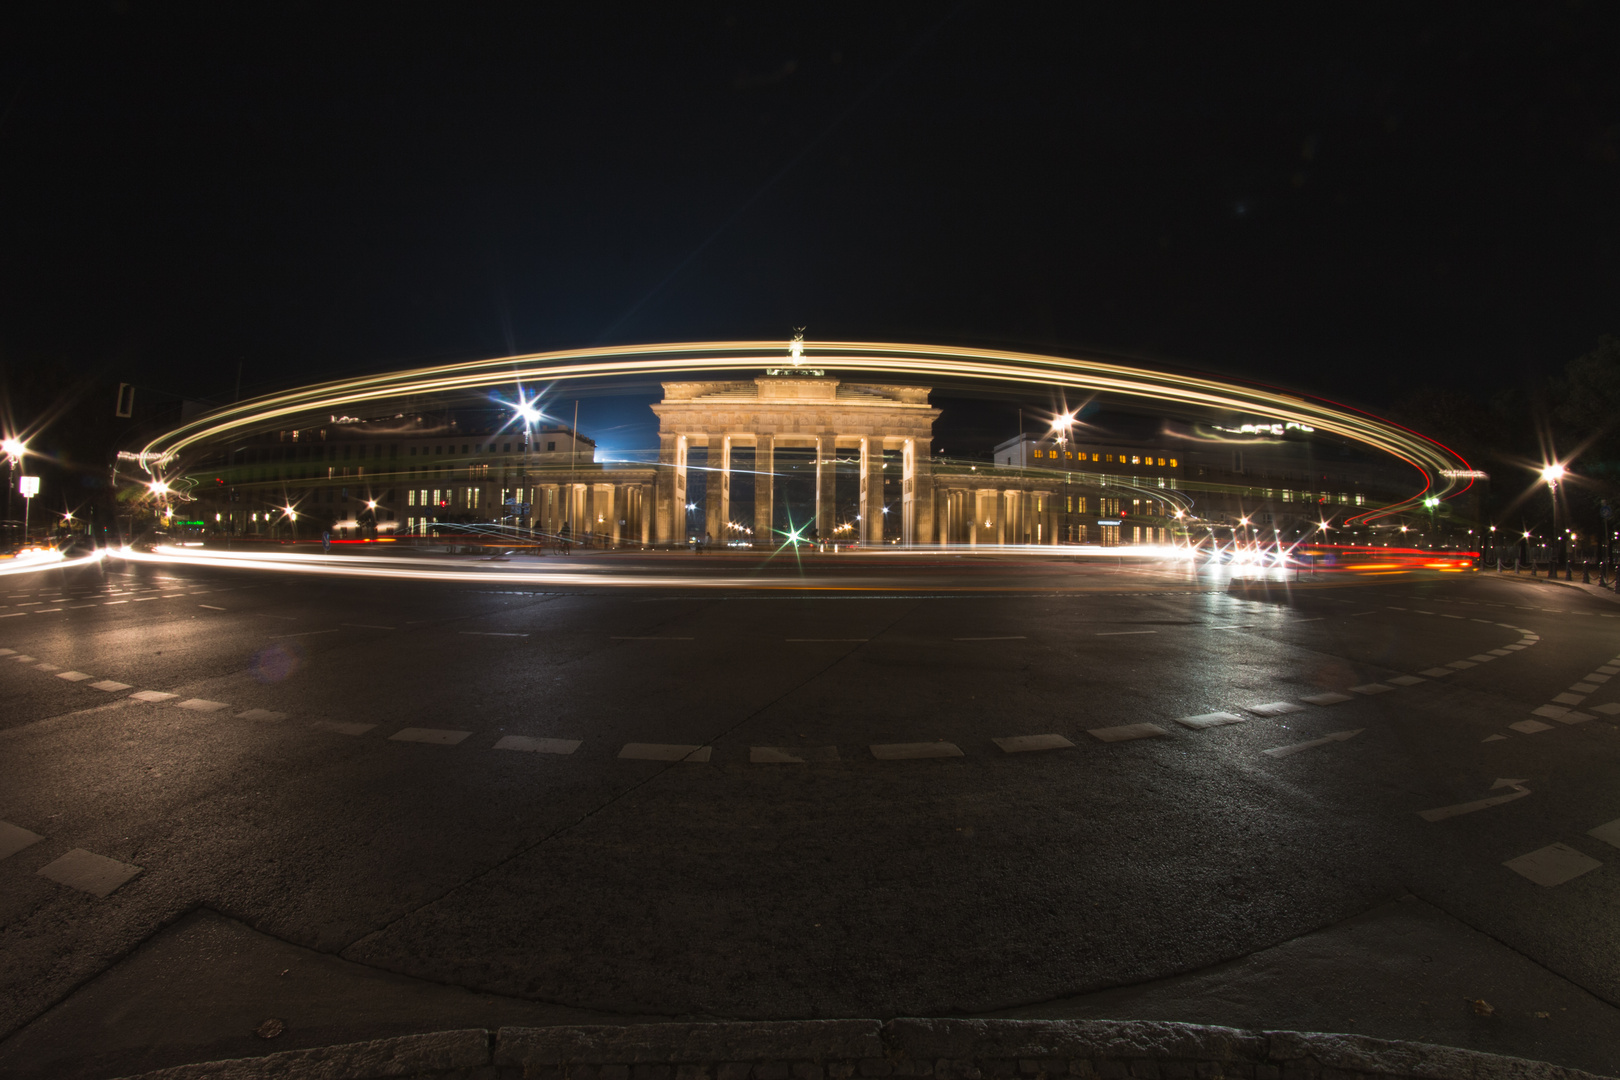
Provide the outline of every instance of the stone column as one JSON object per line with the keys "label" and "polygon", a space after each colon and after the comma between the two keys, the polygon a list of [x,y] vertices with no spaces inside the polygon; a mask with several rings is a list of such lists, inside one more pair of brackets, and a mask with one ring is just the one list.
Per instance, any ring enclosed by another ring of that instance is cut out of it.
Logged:
{"label": "stone column", "polygon": [[772,531],[774,483],[774,434],[760,433],[755,436],[754,529],[753,543],[757,546],[767,545],[774,547],[774,539]]}
{"label": "stone column", "polygon": [[684,543],[686,539],[688,512],[686,508],[689,501],[688,494],[688,457],[689,441],[687,435],[677,435],[675,450],[675,462],[674,521],[678,523],[675,529],[677,543]]}
{"label": "stone column", "polygon": [[911,543],[932,544],[935,533],[934,522],[935,502],[931,466],[930,442],[925,439],[914,439],[909,442],[911,462],[909,483],[915,515]]}
{"label": "stone column", "polygon": [[861,492],[860,502],[862,521],[862,538],[865,545],[880,546],[883,542],[883,458],[881,437],[864,435],[861,442]]}
{"label": "stone column", "polygon": [[619,536],[617,485],[609,483],[595,485],[594,513],[592,518],[593,528],[600,536],[616,542]]}
{"label": "stone column", "polygon": [[[677,516],[674,509],[676,486],[675,468],[677,452],[677,435],[660,432],[659,438],[659,463],[656,475],[656,491],[654,513],[654,535],[656,543],[663,546],[676,543],[676,535],[683,518]],[[685,513],[683,504],[680,510],[681,516]]]}
{"label": "stone column", "polygon": [[834,538],[836,525],[836,435],[817,436],[816,445],[817,460],[816,473],[816,532],[822,543]]}
{"label": "stone column", "polygon": [[728,536],[730,467],[730,435],[720,436],[710,436],[706,453],[706,531],[717,544],[723,544]]}
{"label": "stone column", "polygon": [[993,542],[998,545],[1003,545],[1007,543],[1007,492],[997,488],[993,493],[994,503],[994,515],[991,519]]}
{"label": "stone column", "polygon": [[648,545],[651,541],[651,532],[654,516],[652,512],[653,504],[653,484],[640,484],[638,488],[638,512],[640,527],[640,534],[642,545]]}

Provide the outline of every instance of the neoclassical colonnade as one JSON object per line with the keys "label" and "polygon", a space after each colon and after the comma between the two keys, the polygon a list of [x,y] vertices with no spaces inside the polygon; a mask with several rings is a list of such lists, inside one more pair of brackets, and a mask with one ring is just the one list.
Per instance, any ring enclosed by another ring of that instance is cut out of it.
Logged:
{"label": "neoclassical colonnade", "polygon": [[773,526],[775,453],[784,448],[812,448],[815,452],[815,528],[822,538],[834,535],[836,460],[842,450],[857,453],[862,542],[875,545],[884,542],[883,451],[899,450],[902,475],[900,537],[904,543],[932,541],[934,504],[930,471],[932,424],[941,412],[929,406],[927,387],[845,383],[836,378],[797,373],[765,376],[746,381],[664,382],[665,400],[651,407],[660,420],[660,453],[653,514],[654,543],[681,543],[688,488],[689,457],[694,449],[703,448],[709,476],[705,484],[705,532],[721,540],[731,519],[732,452],[750,447],[753,455],[753,534],[758,544],[770,541]]}

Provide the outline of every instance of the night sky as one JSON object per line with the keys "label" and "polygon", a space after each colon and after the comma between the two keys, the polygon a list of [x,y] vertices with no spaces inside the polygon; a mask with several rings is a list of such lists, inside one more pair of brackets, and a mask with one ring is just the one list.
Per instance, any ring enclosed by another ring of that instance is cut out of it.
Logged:
{"label": "night sky", "polygon": [[[0,24],[0,364],[139,384],[155,393],[230,401],[241,364],[243,393],[411,364],[604,343],[764,337],[899,340],[1097,353],[1254,378],[1383,408],[1420,384],[1492,386],[1560,367],[1620,324],[1620,6],[1569,4],[1256,8],[893,3],[852,5],[165,5],[126,3],[39,5]],[[635,418],[598,402],[585,414],[603,434]]]}

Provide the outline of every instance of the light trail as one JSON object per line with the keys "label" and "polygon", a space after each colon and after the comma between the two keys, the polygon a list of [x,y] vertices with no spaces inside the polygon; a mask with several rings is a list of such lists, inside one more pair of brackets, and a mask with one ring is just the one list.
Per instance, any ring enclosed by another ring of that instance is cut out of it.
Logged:
{"label": "light trail", "polygon": [[[1414,508],[1426,497],[1448,498],[1467,489],[1473,480],[1443,474],[1471,469],[1464,459],[1435,441],[1400,426],[1347,407],[1264,388],[1101,361],[1007,351],[892,343],[806,342],[806,362],[850,373],[935,377],[1070,388],[1081,391],[1260,414],[1330,432],[1396,457],[1419,471],[1424,485],[1410,498],[1348,518],[1344,524],[1367,522]],[[674,343],[568,350],[487,359],[336,380],[252,399],[204,415],[159,436],[146,445],[147,461],[169,463],[187,451],[283,419],[410,395],[453,393],[500,385],[651,375],[673,377],[780,367],[784,361],[779,341]]]}

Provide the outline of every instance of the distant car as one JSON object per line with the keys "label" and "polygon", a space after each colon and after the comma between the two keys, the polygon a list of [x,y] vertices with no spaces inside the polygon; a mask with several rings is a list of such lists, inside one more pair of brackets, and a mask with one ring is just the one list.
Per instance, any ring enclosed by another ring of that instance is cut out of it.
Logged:
{"label": "distant car", "polygon": [[79,557],[91,554],[96,550],[96,545],[92,537],[82,534],[75,534],[62,539],[58,544],[58,549],[64,557]]}

